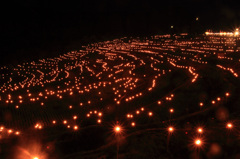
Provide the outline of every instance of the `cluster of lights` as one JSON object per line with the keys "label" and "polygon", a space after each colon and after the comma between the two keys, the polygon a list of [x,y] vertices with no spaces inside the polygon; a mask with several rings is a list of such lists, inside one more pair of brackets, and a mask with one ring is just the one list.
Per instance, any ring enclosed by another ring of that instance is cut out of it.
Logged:
{"label": "cluster of lights", "polygon": [[219,65],[215,65],[218,67],[224,70],[226,70],[230,72],[236,77],[238,77],[238,74],[231,68],[227,68],[223,66]]}
{"label": "cluster of lights", "polygon": [[[222,50],[221,46],[215,49],[213,44],[218,44],[218,38],[211,38],[211,42],[188,41],[172,40],[170,35],[156,36],[153,39],[142,42],[138,40],[134,40],[128,43],[120,42],[115,42],[97,43],[90,46],[86,46],[84,50],[70,52],[57,58],[39,60],[38,62],[24,63],[11,70],[6,67],[2,67],[0,71],[9,73],[2,73],[3,84],[0,88],[1,93],[0,98],[1,104],[6,104],[10,109],[13,105],[17,113],[26,110],[30,106],[47,113],[51,105],[52,100],[56,100],[60,106],[64,105],[63,109],[72,115],[57,119],[58,111],[54,112],[52,118],[46,122],[37,122],[33,127],[38,130],[55,125],[64,125],[68,129],[78,132],[82,129],[80,121],[91,120],[93,119],[97,125],[104,125],[105,117],[114,110],[137,101],[156,90],[161,83],[160,80],[168,77],[177,70],[181,69],[190,75],[191,84],[195,85],[196,80],[202,75],[197,67],[207,63],[207,56],[214,57],[217,51]],[[177,88],[172,93],[166,92],[164,96],[155,101],[151,101],[149,105],[140,105],[136,108],[126,109],[126,115],[118,116],[128,120],[128,126],[132,128],[142,124],[136,120],[143,114],[148,117],[147,120],[153,120],[158,117],[158,113],[157,109],[163,108],[175,99],[175,95]],[[200,147],[204,144],[202,136],[204,135],[206,128],[199,127],[193,131],[199,135],[193,142],[195,146]],[[170,116],[169,122],[174,114],[178,115],[178,108],[174,105],[168,106],[165,113]],[[215,67],[229,71],[238,78],[237,69],[226,67],[219,64]],[[9,134],[13,134],[20,135],[20,131],[14,131],[14,129],[7,129],[1,126],[0,133],[5,131]],[[95,48],[100,53],[95,61],[88,57]],[[123,130],[123,126],[119,124],[113,127],[115,134],[122,134]],[[217,102],[224,101],[224,97],[220,96],[209,101],[212,105],[217,105]],[[167,132],[170,134],[177,132],[175,127],[171,125],[167,127]],[[207,101],[199,102],[199,106],[203,109],[208,106]],[[114,101],[113,105],[102,106],[102,101]],[[227,129],[231,129],[236,126],[229,122],[225,125]],[[152,44],[157,40],[163,38],[165,42]],[[146,68],[146,72],[138,72],[143,65]],[[176,51],[181,49],[182,55],[175,55]],[[229,92],[226,92],[225,97],[231,96]],[[209,36],[219,34],[205,33]],[[218,35],[228,35],[228,33],[221,33]],[[14,78],[14,76],[20,76],[19,80]],[[233,34],[238,37],[238,31]],[[64,100],[70,101],[65,105]],[[225,58],[219,58],[220,61]],[[36,120],[34,117],[30,120]],[[180,36],[185,36],[185,33]],[[35,159],[39,157],[33,157]]]}
{"label": "cluster of lights", "polygon": [[217,33],[211,32],[206,32],[204,33],[208,36],[212,35],[210,36],[239,36],[239,30],[237,27],[236,30],[233,32],[215,32]]}

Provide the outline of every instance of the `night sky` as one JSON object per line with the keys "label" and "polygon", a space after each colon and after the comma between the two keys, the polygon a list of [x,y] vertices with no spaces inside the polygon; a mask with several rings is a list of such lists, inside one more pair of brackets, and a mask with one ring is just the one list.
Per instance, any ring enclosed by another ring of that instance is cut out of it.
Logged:
{"label": "night sky", "polygon": [[[65,53],[68,51],[80,49],[82,45],[100,41],[110,40],[126,36],[147,36],[159,34],[187,32],[190,33],[202,33],[208,29],[219,31],[220,30],[230,31],[239,25],[240,16],[239,3],[232,0],[221,1],[217,0],[213,1],[203,0],[170,0],[166,1],[140,0],[136,1],[126,0],[94,0],[78,1],[78,3],[67,1],[68,2],[53,1],[49,2],[39,1],[30,1],[6,2],[1,5],[1,43],[1,64],[17,64],[27,60],[28,61],[41,58],[51,57]],[[196,17],[200,18],[196,22]],[[169,28],[173,25],[174,29]]]}

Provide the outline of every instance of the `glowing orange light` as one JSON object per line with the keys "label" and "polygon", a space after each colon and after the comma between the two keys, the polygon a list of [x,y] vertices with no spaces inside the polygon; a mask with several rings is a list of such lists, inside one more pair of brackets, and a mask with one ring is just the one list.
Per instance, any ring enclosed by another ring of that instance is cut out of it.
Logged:
{"label": "glowing orange light", "polygon": [[203,105],[202,101],[199,105],[202,106],[203,106]]}
{"label": "glowing orange light", "polygon": [[148,113],[150,117],[151,116],[154,114],[151,112]]}
{"label": "glowing orange light", "polygon": [[233,127],[232,123],[228,123],[227,126],[227,128],[231,129]]}
{"label": "glowing orange light", "polygon": [[203,131],[203,129],[202,128],[198,128],[197,132],[198,131],[200,133],[204,132]]}
{"label": "glowing orange light", "polygon": [[74,130],[78,130],[78,126],[76,124],[74,127]]}
{"label": "glowing orange light", "polygon": [[240,35],[239,34],[238,30],[237,32],[236,30],[234,34],[236,35],[234,36],[236,36]]}
{"label": "glowing orange light", "polygon": [[173,132],[174,130],[174,128],[173,127],[169,127],[168,130],[169,132]]}
{"label": "glowing orange light", "polygon": [[174,109],[170,109],[170,112],[173,113],[174,111]]}
{"label": "glowing orange light", "polygon": [[115,128],[114,129],[116,133],[119,133],[121,131],[121,127],[119,126],[115,126]]}
{"label": "glowing orange light", "polygon": [[228,92],[224,95],[229,96],[230,94]]}
{"label": "glowing orange light", "polygon": [[131,125],[134,126],[135,126],[135,122],[132,122]]}
{"label": "glowing orange light", "polygon": [[33,157],[33,159],[40,159],[37,157]]}
{"label": "glowing orange light", "polygon": [[195,142],[195,143],[197,146],[201,146],[202,142],[200,139],[196,139]]}

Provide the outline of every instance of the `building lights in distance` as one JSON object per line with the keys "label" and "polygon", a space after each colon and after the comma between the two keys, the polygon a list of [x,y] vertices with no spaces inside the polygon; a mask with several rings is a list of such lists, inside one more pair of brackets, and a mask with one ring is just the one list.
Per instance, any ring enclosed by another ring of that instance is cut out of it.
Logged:
{"label": "building lights in distance", "polygon": [[205,35],[210,36],[234,36],[238,37],[239,35],[239,30],[237,27],[237,30],[236,28],[234,32],[213,32],[209,31],[205,32]]}

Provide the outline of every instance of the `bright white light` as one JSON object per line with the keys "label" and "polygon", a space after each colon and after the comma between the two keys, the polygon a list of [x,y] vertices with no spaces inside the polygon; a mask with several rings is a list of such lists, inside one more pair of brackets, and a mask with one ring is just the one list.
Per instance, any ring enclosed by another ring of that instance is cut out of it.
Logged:
{"label": "bright white light", "polygon": [[239,32],[237,30],[235,33],[235,36],[238,36],[239,34]]}
{"label": "bright white light", "polygon": [[198,139],[196,140],[195,141],[196,146],[197,145],[201,145],[201,141],[202,140]]}
{"label": "bright white light", "polygon": [[115,128],[115,132],[117,132],[117,133],[121,131],[121,130],[120,126],[116,126]]}

